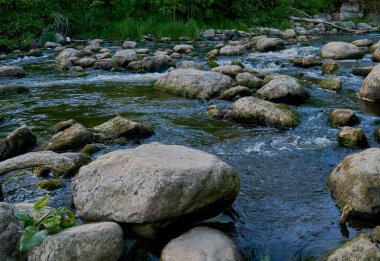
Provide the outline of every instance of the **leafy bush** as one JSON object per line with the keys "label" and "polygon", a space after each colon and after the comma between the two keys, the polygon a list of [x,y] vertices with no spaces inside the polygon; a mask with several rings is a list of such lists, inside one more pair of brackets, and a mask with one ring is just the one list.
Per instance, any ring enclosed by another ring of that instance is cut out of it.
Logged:
{"label": "leafy bush", "polygon": [[76,225],[77,221],[74,214],[69,210],[63,207],[56,209],[52,209],[46,215],[41,214],[41,212],[47,204],[49,199],[48,195],[46,195],[34,203],[33,208],[37,213],[38,219],[36,219],[28,214],[24,212],[17,212],[16,215],[23,223],[24,229],[20,242],[20,251],[25,251],[33,247],[41,244],[48,234],[55,234],[66,228],[72,227]]}

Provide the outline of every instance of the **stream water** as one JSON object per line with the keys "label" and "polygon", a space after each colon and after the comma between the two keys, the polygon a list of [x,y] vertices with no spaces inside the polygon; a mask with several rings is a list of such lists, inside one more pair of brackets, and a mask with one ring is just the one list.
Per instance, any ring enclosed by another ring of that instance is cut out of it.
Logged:
{"label": "stream water", "polygon": [[[241,178],[241,190],[233,206],[238,216],[230,235],[240,248],[247,260],[319,260],[329,251],[346,241],[337,222],[340,214],[325,185],[326,178],[339,161],[356,150],[339,147],[336,141],[338,129],[330,127],[328,120],[330,111],[334,108],[352,108],[361,120],[359,127],[363,128],[371,146],[378,146],[373,133],[375,127],[379,125],[380,106],[358,100],[357,93],[364,78],[355,76],[351,72],[354,67],[372,65],[369,53],[361,60],[348,60],[340,61],[339,77],[343,80],[343,91],[337,93],[320,90],[313,79],[323,78],[320,67],[306,69],[296,68],[288,61],[292,58],[317,55],[322,45],[332,40],[351,41],[361,38],[380,39],[380,34],[361,36],[331,36],[312,41],[310,46],[291,45],[279,52],[260,53],[250,52],[238,57],[218,57],[218,64],[228,64],[233,60],[241,60],[245,66],[251,66],[264,73],[278,73],[296,76],[311,94],[311,98],[304,104],[296,108],[301,116],[301,123],[296,129],[281,131],[271,128],[255,128],[238,124],[231,121],[214,119],[204,114],[209,103],[228,105],[223,100],[201,101],[181,98],[152,88],[152,84],[162,74],[132,74],[128,72],[108,72],[100,70],[86,70],[87,76],[77,78],[78,73],[56,70],[53,52],[46,52],[40,57],[17,58],[0,61],[0,65],[22,65],[28,74],[22,79],[0,79],[0,85],[30,87],[30,93],[0,97],[0,108],[6,119],[0,127],[0,138],[25,122],[41,140],[48,138],[47,129],[58,122],[72,118],[88,127],[93,127],[118,115],[152,125],[156,131],[154,136],[141,142],[148,143],[155,141],[167,144],[179,144],[202,150],[216,155],[236,169]],[[32,202],[46,193],[35,186],[38,181],[28,170],[0,177],[6,203]],[[157,253],[139,242],[133,242],[131,254],[125,260],[158,260]],[[55,206],[62,205],[71,206],[69,177],[61,189],[51,192],[51,204]],[[205,55],[216,42],[196,42],[195,46],[200,55],[196,57],[183,57],[184,61],[191,59],[202,63],[206,63]],[[364,225],[352,224],[348,228],[350,238],[369,227]],[[140,43],[139,46],[154,49],[172,48],[174,43],[164,44]],[[130,144],[123,146],[105,146],[96,156],[120,148],[134,147],[139,144]]]}

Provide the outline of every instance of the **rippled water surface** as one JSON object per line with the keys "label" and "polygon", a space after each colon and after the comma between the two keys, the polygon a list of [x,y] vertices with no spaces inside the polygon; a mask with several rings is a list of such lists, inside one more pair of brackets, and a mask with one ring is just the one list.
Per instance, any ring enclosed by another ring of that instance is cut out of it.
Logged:
{"label": "rippled water surface", "polygon": [[[372,132],[379,123],[380,107],[358,100],[356,95],[364,78],[351,75],[353,67],[372,65],[369,54],[359,61],[341,61],[339,75],[343,82],[343,91],[337,94],[319,89],[314,79],[323,78],[320,67],[307,69],[295,68],[288,62],[291,58],[317,55],[323,43],[337,39],[336,37],[326,37],[312,42],[311,46],[292,45],[279,52],[260,53],[249,52],[239,57],[218,57],[219,64],[227,64],[236,59],[265,73],[278,73],[296,76],[311,93],[311,99],[297,109],[301,116],[301,123],[297,128],[285,132],[270,128],[257,128],[239,125],[228,120],[219,120],[208,117],[205,113],[208,104],[215,103],[228,106],[228,102],[216,101],[201,101],[186,99],[153,89],[152,84],[161,74],[133,74],[126,72],[107,72],[99,70],[86,70],[87,76],[81,77],[76,73],[56,70],[53,53],[47,52],[41,57],[30,57],[0,61],[1,65],[23,65],[28,77],[14,80],[0,80],[0,85],[25,86],[30,88],[30,93],[0,98],[1,111],[7,120],[0,126],[1,138],[23,123],[29,125],[42,141],[48,137],[47,128],[60,121],[73,118],[87,127],[92,127],[118,115],[153,125],[156,134],[142,143],[157,141],[167,144],[179,144],[209,152],[218,156],[236,169],[241,177],[241,190],[233,207],[238,217],[234,229],[229,232],[248,260],[318,260],[333,248],[348,240],[341,233],[337,222],[340,214],[333,201],[325,184],[326,177],[340,160],[355,150],[339,147],[335,139],[338,130],[329,126],[327,117],[333,108],[353,108],[361,121],[359,127],[363,128],[372,147],[377,145]],[[0,177],[7,202],[33,201],[45,193],[35,188],[37,181],[27,170]],[[52,205],[70,205],[70,180],[66,179],[63,188],[51,193]],[[132,253],[127,259],[142,260],[156,260],[155,250],[147,249],[144,244],[137,242]],[[380,35],[361,36],[342,36],[338,39],[348,41],[366,37],[376,40],[380,39]],[[134,147],[139,144],[129,144],[125,146],[105,146],[100,154],[120,148]],[[207,53],[215,43],[199,43],[199,53]],[[350,238],[367,227],[349,227]],[[194,58],[183,57],[206,63],[202,55]],[[168,46],[155,46],[162,49]]]}

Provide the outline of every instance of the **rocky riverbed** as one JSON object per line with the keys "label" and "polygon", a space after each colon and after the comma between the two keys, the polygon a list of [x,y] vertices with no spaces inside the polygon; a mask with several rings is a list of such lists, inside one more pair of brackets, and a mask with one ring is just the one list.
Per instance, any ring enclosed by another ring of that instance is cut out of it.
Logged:
{"label": "rocky riverbed", "polygon": [[[98,40],[64,46],[48,43],[45,48],[25,54],[17,52],[0,56],[1,151],[0,158],[0,199],[11,205],[0,204],[0,210],[8,217],[0,222],[19,225],[12,217],[11,204],[18,209],[18,203],[31,203],[49,192],[51,207],[65,206],[73,209],[83,222],[100,222],[71,228],[48,238],[46,243],[29,253],[29,259],[36,260],[74,234],[82,234],[78,242],[87,242],[89,247],[99,244],[99,237],[113,238],[112,244],[104,245],[104,252],[83,251],[83,256],[96,254],[99,259],[152,260],[177,260],[184,255],[197,259],[202,251],[217,259],[222,252],[232,260],[318,260],[362,232],[366,233],[347,246],[362,244],[378,257],[377,230],[371,231],[378,224],[372,219],[378,217],[378,147],[380,106],[375,102],[379,100],[380,79],[377,52],[379,46],[380,34],[352,35],[297,36],[294,32],[266,36],[230,30],[216,36],[210,31],[200,41],[148,41],[115,43]],[[330,261],[350,254],[350,249],[337,250],[330,255]],[[368,166],[367,176],[362,176],[363,166]],[[65,256],[69,256],[76,251],[68,250]]]}

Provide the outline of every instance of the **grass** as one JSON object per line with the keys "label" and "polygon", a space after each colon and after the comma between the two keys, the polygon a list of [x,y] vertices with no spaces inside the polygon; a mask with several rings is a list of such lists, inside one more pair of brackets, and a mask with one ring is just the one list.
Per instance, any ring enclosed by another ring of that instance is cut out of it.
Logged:
{"label": "grass", "polygon": [[248,26],[244,23],[240,21],[226,20],[207,24],[192,20],[187,21],[189,22],[164,20],[152,17],[146,20],[142,20],[131,18],[127,18],[121,21],[113,22],[109,22],[102,31],[97,33],[97,35],[89,34],[89,33],[77,35],[78,38],[91,38],[95,37],[113,40],[134,39],[139,40],[145,35],[152,35],[159,39],[163,37],[169,37],[174,40],[178,40],[181,36],[185,36],[191,39],[196,39],[202,30],[213,28],[214,29],[229,29],[248,30]]}

